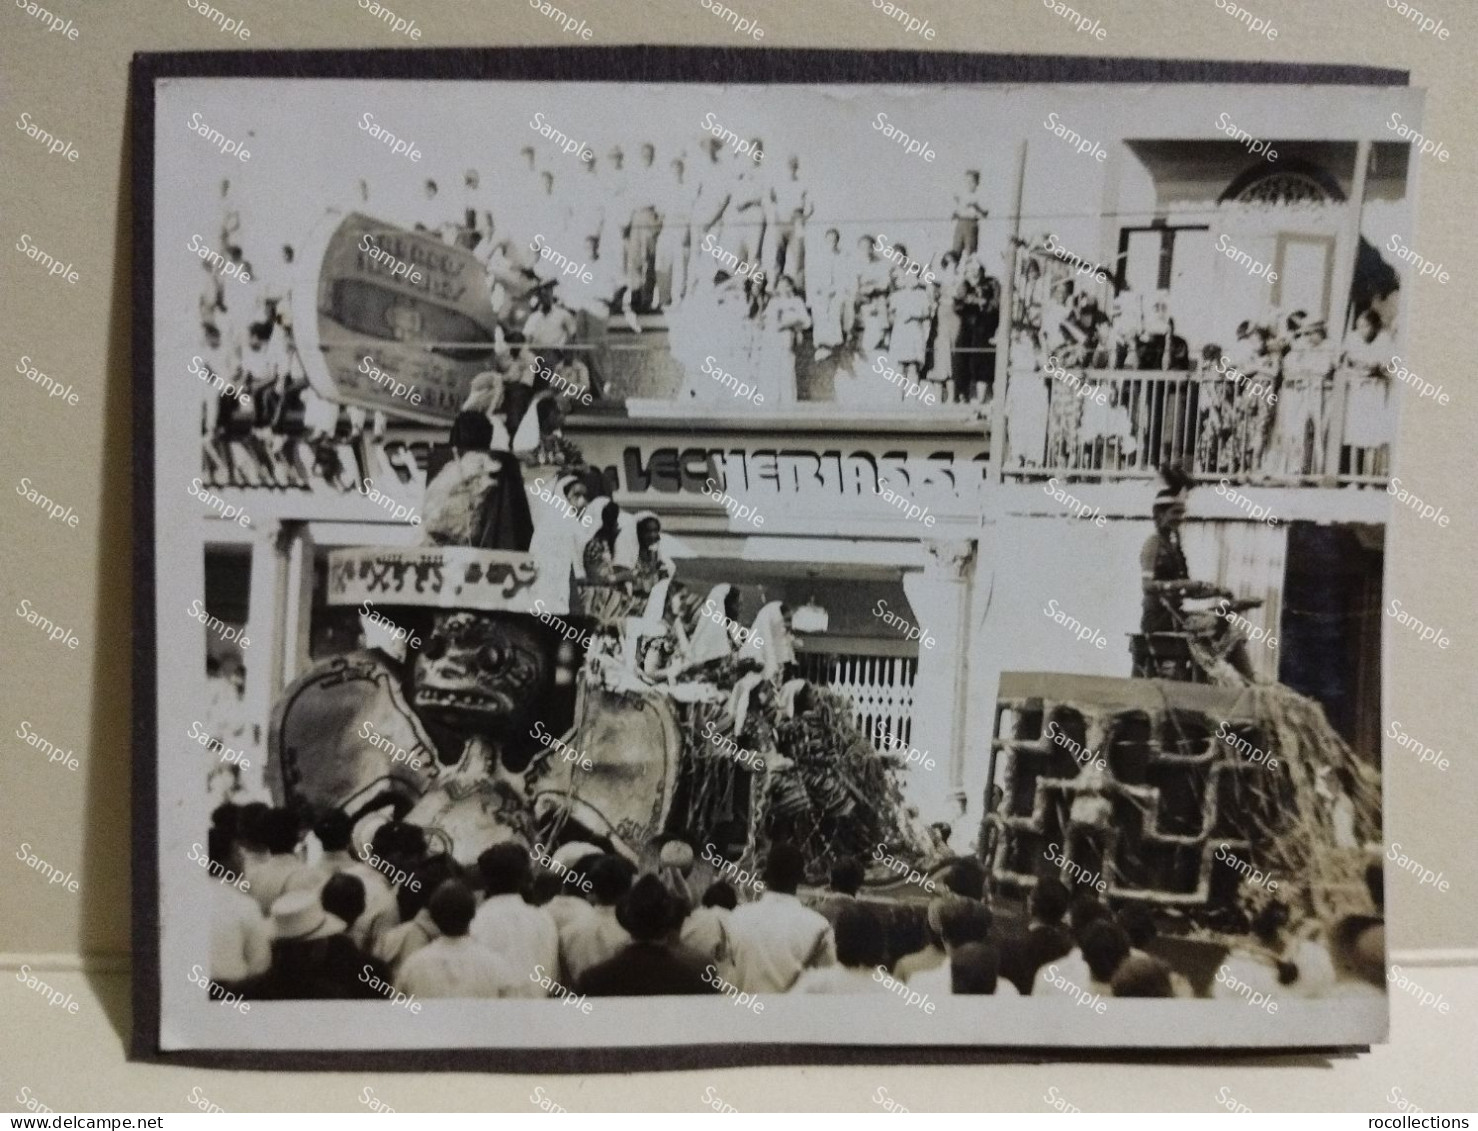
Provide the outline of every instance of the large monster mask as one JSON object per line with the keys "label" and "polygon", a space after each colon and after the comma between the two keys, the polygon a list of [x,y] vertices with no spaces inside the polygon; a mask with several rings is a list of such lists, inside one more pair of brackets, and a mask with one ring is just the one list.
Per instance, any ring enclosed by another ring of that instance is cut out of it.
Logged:
{"label": "large monster mask", "polygon": [[414,659],[412,701],[419,711],[451,726],[506,731],[526,721],[549,691],[554,664],[545,633],[534,619],[519,614],[459,611],[435,614],[429,639]]}

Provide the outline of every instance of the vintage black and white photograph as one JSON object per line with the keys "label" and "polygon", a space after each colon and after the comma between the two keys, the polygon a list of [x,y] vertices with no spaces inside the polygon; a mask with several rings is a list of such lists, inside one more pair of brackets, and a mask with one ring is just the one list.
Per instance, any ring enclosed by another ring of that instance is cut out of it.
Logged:
{"label": "vintage black and white photograph", "polygon": [[1373,85],[787,82],[658,81],[565,68],[566,79],[175,77],[156,81],[152,120],[153,475],[160,1044],[167,1050],[613,1049],[718,1046],[1336,1047],[1383,1041],[1388,1023],[1382,867],[1422,868],[1382,849],[1382,640],[1388,631],[1439,640],[1417,590],[1394,602],[1383,584],[1391,506],[1423,506],[1393,475],[1397,404],[1433,388],[1403,360],[1410,283],[1429,265],[1411,239],[1421,92]]}

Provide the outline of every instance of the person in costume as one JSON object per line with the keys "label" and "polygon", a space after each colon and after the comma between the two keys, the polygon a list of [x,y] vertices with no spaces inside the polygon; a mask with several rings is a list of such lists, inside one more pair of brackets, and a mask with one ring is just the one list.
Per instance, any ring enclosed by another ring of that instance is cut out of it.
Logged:
{"label": "person in costume", "polygon": [[588,487],[577,475],[567,474],[555,481],[554,495],[565,500],[572,510],[566,512],[552,507],[535,529],[529,551],[538,560],[538,592],[548,610],[560,614],[568,613],[570,606],[571,574],[577,579],[584,577],[583,551],[594,522],[585,515]]}
{"label": "person in costume", "polygon": [[452,459],[436,473],[423,494],[424,542],[431,545],[473,546],[481,549],[527,551],[532,536],[533,526],[517,460],[508,453],[488,451],[493,429],[486,416],[471,410],[459,413],[451,428]]}
{"label": "person in costume", "polygon": [[[1158,492],[1152,508],[1155,530],[1146,540],[1140,553],[1142,604],[1140,629],[1149,650],[1151,633],[1185,633],[1187,624],[1183,602],[1187,598],[1231,597],[1228,590],[1208,582],[1191,580],[1179,533],[1186,517],[1190,478],[1181,468],[1169,465],[1161,470],[1167,485]],[[1244,640],[1238,640],[1224,657],[1248,680],[1254,679]],[[1152,677],[1159,674],[1148,652],[1136,659],[1134,675]]]}

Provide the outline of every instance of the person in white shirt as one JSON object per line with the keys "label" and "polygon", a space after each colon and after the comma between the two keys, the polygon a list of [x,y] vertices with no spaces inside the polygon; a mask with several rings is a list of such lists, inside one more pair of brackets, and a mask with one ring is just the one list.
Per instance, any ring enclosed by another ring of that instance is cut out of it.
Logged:
{"label": "person in white shirt", "polygon": [[298,832],[295,819],[288,810],[263,806],[258,810],[251,810],[242,832],[243,873],[250,886],[250,892],[264,915],[270,913],[272,904],[287,891],[314,890],[321,886],[322,876],[296,855]]}
{"label": "person in white shirt", "polygon": [[661,221],[655,252],[655,285],[654,306],[659,309],[671,306],[685,297],[689,289],[689,260],[692,242],[690,234],[694,210],[697,200],[697,190],[687,178],[685,161],[679,157],[670,162],[671,175],[663,186],[660,203]]}
{"label": "person in white shirt", "polygon": [[582,248],[587,240],[599,240],[604,224],[606,210],[605,199],[605,187],[597,166],[597,160],[593,151],[587,151],[582,158],[582,172],[575,177],[571,203],[571,218],[570,227],[571,241]]}
{"label": "person in white shirt", "polygon": [[608,169],[602,179],[605,205],[599,237],[600,257],[609,264],[612,270],[618,272],[624,287],[626,272],[626,240],[632,208],[629,201],[630,191],[630,175],[624,168],[624,152],[616,145],[607,154]]}
{"label": "person in white shirt", "polygon": [[951,248],[957,257],[976,254],[979,244],[979,224],[989,215],[980,195],[980,171],[972,169],[965,172],[963,191],[954,194],[952,216],[955,223]]}
{"label": "person in white shirt", "polygon": [[794,894],[804,876],[804,861],[798,849],[785,842],[772,845],[765,866],[763,895],[756,901],[737,908],[729,917],[731,980],[744,993],[787,993],[806,969],[832,965],[837,961],[832,927],[822,915],[804,906]]}
{"label": "person in white shirt", "polygon": [[543,997],[547,993],[537,980],[531,978],[537,966],[550,973],[558,968],[559,940],[555,922],[545,910],[525,902],[522,894],[531,879],[531,866],[528,852],[520,842],[509,841],[491,846],[478,857],[478,867],[487,897],[478,909],[470,929],[473,939],[505,960],[520,979],[519,987],[508,996]]}
{"label": "person in white shirt", "polygon": [[397,973],[408,957],[441,935],[429,913],[429,896],[448,880],[462,878],[461,869],[449,854],[439,852],[413,866],[411,879],[404,888],[389,887],[368,906],[362,918],[349,928],[351,939],[361,930],[366,941],[362,947]]}
{"label": "person in white shirt", "polygon": [[[230,838],[222,829],[211,829],[208,839],[208,862],[216,867],[217,875],[206,874],[205,879],[209,883],[210,953],[209,971],[211,979],[229,988],[249,981],[266,973],[271,963],[271,934],[270,925],[249,890],[249,882],[241,879]],[[248,889],[244,892],[237,884],[244,882]]]}
{"label": "person in white shirt", "polygon": [[576,916],[561,927],[559,943],[562,968],[566,976],[565,986],[573,985],[588,970],[614,956],[633,940],[616,917],[617,905],[631,887],[635,870],[625,859],[607,854],[592,859],[587,858],[581,862],[585,877],[589,879],[594,902],[589,915]]}
{"label": "person in white shirt", "polygon": [[886,937],[882,921],[870,907],[862,903],[855,903],[840,909],[834,928],[836,962],[832,965],[813,967],[802,972],[790,992],[809,994],[842,994],[891,993],[891,986],[878,972],[886,972],[887,950]]}
{"label": "person in white shirt", "polygon": [[729,954],[728,921],[737,904],[737,896],[732,887],[724,881],[717,881],[709,886],[701,898],[701,906],[693,911],[684,919],[679,936],[679,942],[720,967],[727,963]]}
{"label": "person in white shirt", "polygon": [[1080,992],[1112,997],[1112,980],[1118,968],[1130,954],[1130,943],[1127,934],[1110,917],[1102,917],[1090,923],[1079,932],[1079,946],[1063,958],[1048,964],[1039,970],[1033,983],[1032,996],[1077,996]]}
{"label": "person in white shirt", "polygon": [[[947,958],[938,966],[918,972],[906,980],[910,988],[931,994],[936,998],[952,995],[955,976],[954,966],[956,959],[966,947],[987,943],[992,921],[991,909],[979,901],[965,898],[947,899],[939,914],[939,933]],[[995,986],[990,992],[1000,996],[1019,996],[1018,991],[1008,980],[999,977],[999,957],[994,947],[990,947],[990,953],[994,956]]]}
{"label": "person in white shirt", "polygon": [[655,272],[655,250],[661,223],[658,218],[661,198],[666,194],[655,161],[655,146],[645,141],[640,147],[639,161],[630,178],[628,200],[629,230],[626,253],[626,276],[630,306],[645,313],[651,307],[649,287]]}
{"label": "person in white shirt", "polygon": [[502,957],[485,948],[469,935],[468,930],[476,909],[475,897],[469,888],[458,880],[445,881],[433,894],[428,905],[432,919],[443,935],[406,959],[400,970],[398,987],[403,993],[421,998],[494,998],[518,996],[521,990],[519,973]]}
{"label": "person in white shirt", "polygon": [[[554,173],[546,170],[540,174],[541,188],[531,207],[534,220],[533,234],[528,242],[532,244],[536,242],[533,237],[540,237],[542,245],[573,260],[575,255],[570,232],[573,214],[570,203],[560,194],[556,194]],[[534,273],[546,279],[556,278],[560,269],[537,248],[530,248]]]}
{"label": "person in white shirt", "polygon": [[788,159],[788,175],[777,177],[769,192],[770,221],[774,232],[772,261],[774,268],[774,277],[790,276],[801,293],[806,293],[805,258],[805,226],[815,208],[807,189],[799,176],[800,158],[793,153]]}

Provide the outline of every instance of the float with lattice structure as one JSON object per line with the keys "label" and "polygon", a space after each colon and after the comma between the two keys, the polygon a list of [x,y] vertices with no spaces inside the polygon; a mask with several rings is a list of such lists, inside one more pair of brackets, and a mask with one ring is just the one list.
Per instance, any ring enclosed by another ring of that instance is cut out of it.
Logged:
{"label": "float with lattice structure", "polygon": [[1319,705],[1276,683],[1234,688],[1162,680],[1124,679],[1045,672],[1002,674],[992,744],[992,762],[981,848],[993,887],[1024,892],[1045,875],[1057,876],[1070,886],[1088,886],[1112,901],[1138,901],[1193,913],[1257,904],[1271,892],[1324,917],[1358,902],[1365,852],[1359,845],[1379,838],[1379,782],[1328,724]]}

